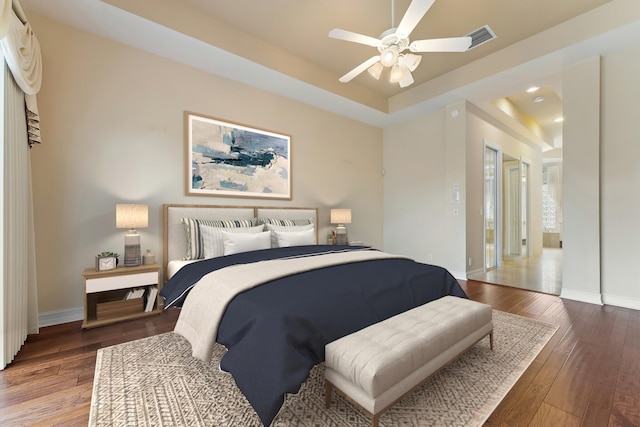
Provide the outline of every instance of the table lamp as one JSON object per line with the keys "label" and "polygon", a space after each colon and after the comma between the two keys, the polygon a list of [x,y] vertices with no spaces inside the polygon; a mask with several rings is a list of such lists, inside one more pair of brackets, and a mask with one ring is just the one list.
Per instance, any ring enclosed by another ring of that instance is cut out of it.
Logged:
{"label": "table lamp", "polygon": [[336,245],[347,245],[348,243],[347,230],[345,224],[351,224],[351,209],[331,209],[331,224],[338,224],[335,231],[336,235]]}
{"label": "table lamp", "polygon": [[148,206],[140,204],[116,204],[116,228],[124,228],[129,229],[125,237],[124,267],[137,266],[142,263],[141,253],[140,236],[137,232],[136,228],[144,228],[148,227]]}

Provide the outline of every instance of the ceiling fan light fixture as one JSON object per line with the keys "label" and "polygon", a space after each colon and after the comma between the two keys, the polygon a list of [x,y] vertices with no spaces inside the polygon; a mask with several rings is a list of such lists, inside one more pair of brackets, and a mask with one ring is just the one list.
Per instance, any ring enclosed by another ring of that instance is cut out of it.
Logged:
{"label": "ceiling fan light fixture", "polygon": [[409,71],[413,72],[417,68],[420,63],[422,59],[422,56],[409,53],[410,54],[405,54],[402,61],[404,65],[406,65],[409,70]]}
{"label": "ceiling fan light fixture", "polygon": [[407,65],[400,64],[399,67],[401,71],[401,77],[398,83],[402,89],[414,83],[414,79],[413,78],[410,70],[405,66]]}
{"label": "ceiling fan light fixture", "polygon": [[379,80],[380,77],[384,67],[383,66],[380,62],[377,62],[368,68],[368,72],[371,76],[377,80]]}
{"label": "ceiling fan light fixture", "polygon": [[389,82],[392,83],[398,83],[403,79],[404,75],[403,70],[400,66],[396,64],[392,68],[390,72]]}
{"label": "ceiling fan light fixture", "polygon": [[381,53],[381,57],[380,62],[385,67],[389,67],[394,66],[397,62],[399,52],[397,46],[393,45],[385,48]]}
{"label": "ceiling fan light fixture", "polygon": [[399,86],[402,88],[408,87],[414,83],[414,80],[411,73],[409,72],[407,72],[403,78],[399,81]]}

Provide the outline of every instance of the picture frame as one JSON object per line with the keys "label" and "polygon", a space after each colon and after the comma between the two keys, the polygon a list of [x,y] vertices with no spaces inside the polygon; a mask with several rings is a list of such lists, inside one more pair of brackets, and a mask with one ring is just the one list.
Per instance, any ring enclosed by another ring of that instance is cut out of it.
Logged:
{"label": "picture frame", "polygon": [[196,113],[185,111],[185,124],[186,194],[200,196],[239,197],[287,200],[292,200],[291,161],[291,136],[284,134],[248,126]]}

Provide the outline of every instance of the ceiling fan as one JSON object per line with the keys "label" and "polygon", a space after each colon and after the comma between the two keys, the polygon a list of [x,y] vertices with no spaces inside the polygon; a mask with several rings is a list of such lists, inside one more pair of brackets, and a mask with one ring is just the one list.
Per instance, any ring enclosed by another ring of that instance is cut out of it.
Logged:
{"label": "ceiling fan", "polygon": [[[415,71],[423,56],[412,54],[427,52],[464,52],[470,47],[472,40],[470,36],[447,38],[419,40],[410,42],[409,35],[436,0],[412,0],[399,25],[394,28],[394,0],[392,0],[392,19],[391,28],[385,31],[377,38],[372,37],[337,28],[329,31],[329,37],[376,47],[380,54],[373,56],[340,78],[339,81],[344,83],[348,82],[367,69],[374,78],[379,79],[384,67],[391,67],[390,82],[397,83],[404,88],[415,82],[410,72]],[[411,53],[402,53],[408,48]]]}

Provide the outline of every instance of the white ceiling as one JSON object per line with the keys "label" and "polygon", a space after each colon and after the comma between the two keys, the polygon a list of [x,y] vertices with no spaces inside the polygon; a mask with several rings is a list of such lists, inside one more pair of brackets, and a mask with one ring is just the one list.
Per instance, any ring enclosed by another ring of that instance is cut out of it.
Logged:
{"label": "white ceiling", "polygon": [[[320,66],[340,76],[377,53],[376,48],[328,38],[329,31],[334,28],[340,28],[376,38],[387,29],[397,26],[412,0],[325,0],[321,1],[281,0],[260,1],[252,0],[219,1],[203,0],[180,0],[184,5],[215,17],[252,36]],[[606,0],[538,0],[534,1],[512,0],[437,0],[412,32],[410,40],[463,36],[485,25],[489,25],[498,37],[491,42],[466,53],[437,53],[423,54],[423,62],[413,74],[417,85],[531,36],[610,1]],[[358,77],[359,83],[388,97],[403,91],[397,84],[377,81],[364,74]],[[393,26],[391,20],[392,1],[395,7],[395,17]]]}
{"label": "white ceiling", "polygon": [[[349,83],[338,83],[338,78],[377,52],[373,47],[332,39],[326,34],[336,27],[375,37],[391,26],[391,0],[268,0],[237,0],[231,1],[183,0],[20,0],[28,16],[34,14],[203,69],[207,71],[381,127],[417,116],[461,99],[467,99],[492,116],[529,135],[532,141],[549,146],[557,144],[559,126],[548,124],[549,119],[560,114],[562,97],[559,72],[566,64],[634,44],[640,39],[640,0],[437,0],[411,34],[411,39],[463,36],[485,24],[497,34],[497,39],[464,53],[426,53],[414,76],[416,82],[404,90],[383,80],[377,81],[364,73]],[[505,97],[522,112],[536,121],[545,132],[538,134],[498,109],[493,101]],[[533,106],[524,90],[531,85],[541,86],[547,101]],[[409,5],[410,0],[394,0],[396,26]]]}

